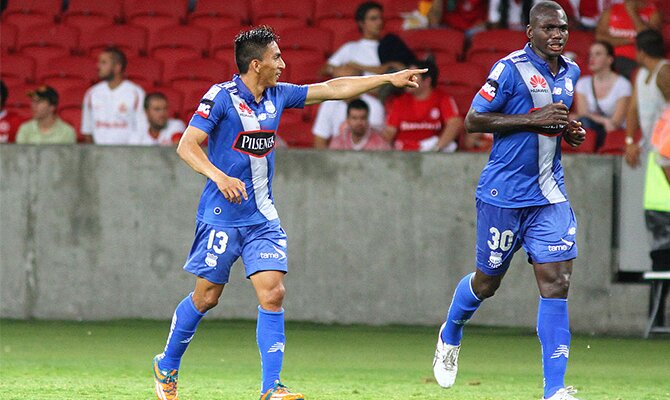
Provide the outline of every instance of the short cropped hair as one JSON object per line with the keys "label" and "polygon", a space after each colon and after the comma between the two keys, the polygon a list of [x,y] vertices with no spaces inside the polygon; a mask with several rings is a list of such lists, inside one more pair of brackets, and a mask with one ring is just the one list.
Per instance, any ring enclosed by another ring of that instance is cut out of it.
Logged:
{"label": "short cropped hair", "polygon": [[651,57],[656,58],[664,58],[665,54],[664,50],[663,37],[661,33],[655,30],[651,29],[647,29],[642,31],[637,34],[635,42],[638,50],[642,51]]}
{"label": "short cropped hair", "polygon": [[529,21],[532,26],[537,19],[539,15],[547,11],[561,11],[565,12],[561,6],[561,5],[554,1],[542,1],[535,4],[531,9],[529,15]]}
{"label": "short cropped hair", "polygon": [[350,110],[354,109],[361,110],[365,110],[369,115],[369,108],[368,104],[364,101],[360,99],[355,99],[351,101],[350,101],[347,106],[347,118],[350,114]]}
{"label": "short cropped hair", "polygon": [[127,58],[123,52],[123,51],[116,47],[112,46],[111,46],[104,49],[102,53],[107,53],[111,55],[114,62],[121,65],[121,68],[122,72],[126,70],[127,64]]}
{"label": "short cropped hair", "polygon": [[365,15],[366,17],[367,12],[373,9],[378,9],[383,12],[383,7],[381,4],[374,1],[367,1],[360,4],[357,8],[355,14],[355,19],[357,22],[361,22],[365,20]]}
{"label": "short cropped hair", "polygon": [[146,95],[144,101],[143,106],[146,111],[149,108],[150,102],[155,99],[159,99],[164,100],[167,102],[167,97],[161,92],[151,92]]}
{"label": "short cropped hair", "polygon": [[273,42],[278,42],[279,37],[270,26],[263,25],[249,30],[240,32],[235,38],[234,43],[234,48],[235,60],[239,73],[244,74],[248,72],[250,62],[255,59],[261,60],[268,46]]}

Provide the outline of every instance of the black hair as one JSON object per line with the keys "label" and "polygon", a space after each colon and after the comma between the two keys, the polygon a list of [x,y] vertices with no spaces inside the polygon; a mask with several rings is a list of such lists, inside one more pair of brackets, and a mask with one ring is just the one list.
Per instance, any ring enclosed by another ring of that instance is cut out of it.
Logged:
{"label": "black hair", "polygon": [[431,80],[431,87],[434,88],[437,86],[439,73],[438,69],[435,63],[432,59],[428,58],[424,60],[418,60],[411,64],[418,69],[423,69],[427,67],[428,71],[420,75],[424,79],[430,76]]}
{"label": "black hair", "polygon": [[642,51],[651,57],[656,58],[664,58],[665,52],[664,50],[663,37],[661,33],[655,30],[651,29],[647,29],[642,31],[637,34],[635,42],[636,46],[639,51]]}
{"label": "black hair", "polygon": [[[611,44],[605,41],[599,40],[597,40],[592,43],[592,46],[597,44],[605,48],[607,56],[614,58],[615,57],[614,48]],[[610,71],[615,71],[615,66],[614,61],[610,66]]]}
{"label": "black hair", "polygon": [[374,1],[367,1],[360,4],[357,8],[355,14],[355,20],[360,23],[364,21],[366,16],[367,12],[373,9],[378,9],[383,12],[383,7],[381,4]]}
{"label": "black hair", "polygon": [[146,95],[144,101],[143,106],[145,110],[149,108],[150,102],[155,99],[161,99],[166,101],[167,103],[167,97],[161,92],[152,92],[147,94]]}
{"label": "black hair", "polygon": [[234,48],[235,60],[239,73],[244,74],[248,72],[250,62],[255,59],[261,60],[268,46],[273,42],[278,42],[279,37],[270,26],[262,25],[249,30],[240,32],[235,38],[234,43]]}
{"label": "black hair", "polygon": [[112,46],[111,46],[104,49],[102,53],[109,53],[114,61],[116,63],[121,65],[121,71],[124,72],[126,68],[127,64],[127,58],[123,51],[116,47]]}
{"label": "black hair", "polygon": [[347,118],[349,115],[351,110],[353,109],[364,110],[368,113],[369,113],[369,108],[368,104],[364,101],[360,99],[355,99],[351,101],[350,101],[347,106]]}
{"label": "black hair", "polygon": [[530,25],[534,24],[540,14],[547,11],[561,11],[565,12],[561,6],[557,3],[553,1],[542,1],[535,4],[530,10],[529,17],[529,21]]}
{"label": "black hair", "polygon": [[5,104],[9,94],[8,89],[4,82],[5,81],[0,80],[0,110],[4,109]]}

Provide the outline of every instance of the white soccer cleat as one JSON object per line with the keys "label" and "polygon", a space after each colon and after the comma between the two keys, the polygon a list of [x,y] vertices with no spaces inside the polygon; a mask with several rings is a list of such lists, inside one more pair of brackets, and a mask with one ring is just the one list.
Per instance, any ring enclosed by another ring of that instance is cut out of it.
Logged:
{"label": "white soccer cleat", "polygon": [[434,376],[440,386],[444,388],[449,388],[454,385],[458,368],[458,358],[461,346],[450,345],[443,342],[441,338],[441,334],[446,324],[446,321],[441,327],[439,331],[435,354],[433,362],[433,368]]}
{"label": "white soccer cleat", "polygon": [[575,397],[572,395],[577,393],[577,390],[572,387],[573,386],[570,386],[560,389],[553,395],[550,398],[546,399],[542,399],[545,400],[580,400]]}

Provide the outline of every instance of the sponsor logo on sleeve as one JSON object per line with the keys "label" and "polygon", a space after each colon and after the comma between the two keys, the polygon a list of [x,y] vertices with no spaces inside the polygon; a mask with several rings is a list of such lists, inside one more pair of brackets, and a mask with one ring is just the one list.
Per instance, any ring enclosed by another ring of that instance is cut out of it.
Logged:
{"label": "sponsor logo on sleeve", "polygon": [[210,114],[210,112],[215,103],[211,100],[205,99],[203,98],[200,103],[196,111],[196,114],[204,118],[208,118]]}
{"label": "sponsor logo on sleeve", "polygon": [[496,65],[496,66],[491,72],[489,75],[488,79],[490,79],[496,81],[498,80],[505,67],[505,63],[501,62]]}
{"label": "sponsor logo on sleeve", "polygon": [[497,94],[498,88],[498,82],[492,79],[487,79],[486,83],[482,87],[479,92],[482,97],[489,102],[493,101],[493,100]]}
{"label": "sponsor logo on sleeve", "polygon": [[267,130],[259,130],[257,131],[243,131],[238,134],[238,136],[233,145],[234,150],[259,158],[264,157],[273,150],[275,143],[275,131]]}

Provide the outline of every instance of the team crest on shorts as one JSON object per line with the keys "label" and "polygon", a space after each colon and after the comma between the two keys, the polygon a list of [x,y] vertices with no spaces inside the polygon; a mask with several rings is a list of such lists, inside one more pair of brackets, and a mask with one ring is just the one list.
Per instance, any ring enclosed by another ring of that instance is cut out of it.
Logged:
{"label": "team crest on shorts", "polygon": [[213,268],[217,266],[218,260],[218,256],[215,255],[208,252],[205,260],[205,264],[208,266]]}
{"label": "team crest on shorts", "polygon": [[502,257],[503,253],[499,252],[491,251],[488,263],[490,268],[497,268],[501,266],[502,262]]}

